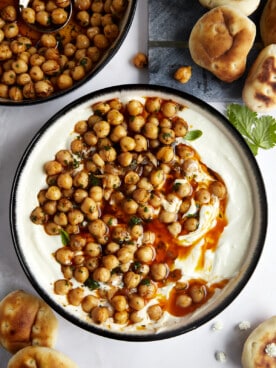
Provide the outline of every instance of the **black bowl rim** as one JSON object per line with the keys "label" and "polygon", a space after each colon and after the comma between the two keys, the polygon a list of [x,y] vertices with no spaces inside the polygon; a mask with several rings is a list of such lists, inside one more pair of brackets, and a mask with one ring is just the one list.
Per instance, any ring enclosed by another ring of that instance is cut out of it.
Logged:
{"label": "black bowl rim", "polygon": [[[45,123],[37,132],[28,145],[17,167],[12,185],[9,208],[9,214],[10,228],[15,251],[21,266],[31,284],[41,297],[60,315],[75,325],[85,330],[101,336],[117,340],[138,342],[139,341],[156,341],[170,338],[178,336],[198,328],[212,319],[225,309],[233,302],[243,289],[251,277],[260,259],[264,247],[267,229],[268,215],[267,200],[265,187],[261,172],[254,156],[246,143],[238,131],[229,122],[225,116],[210,105],[194,96],[184,92],[168,87],[146,84],[129,84],[109,87],[93,92],[81,97],[64,107]],[[260,222],[260,232],[256,243],[256,247],[249,266],[241,279],[231,293],[212,311],[205,316],[199,318],[196,323],[188,323],[185,327],[181,327],[168,331],[155,333],[143,334],[121,333],[103,329],[91,324],[91,325],[70,314],[67,314],[63,308],[49,297],[36,281],[26,263],[19,242],[16,226],[16,214],[15,210],[16,204],[17,190],[22,170],[34,146],[47,129],[59,118],[82,103],[94,98],[111,93],[140,91],[158,92],[167,94],[171,94],[197,105],[202,109],[207,111],[217,118],[222,125],[226,128],[238,143],[248,161],[255,178],[260,200],[259,201],[261,215]]]}
{"label": "black bowl rim", "polygon": [[91,74],[84,78],[79,81],[75,82],[71,88],[60,91],[46,98],[41,98],[33,100],[24,100],[20,101],[6,100],[0,98],[0,106],[11,106],[15,107],[20,106],[31,106],[48,102],[70,94],[93,79],[111,60],[119,50],[128,34],[134,18],[135,12],[137,6],[138,0],[132,0],[129,11],[129,15],[125,25],[124,29],[121,33],[120,37],[113,42],[115,42],[112,47],[108,49],[104,56],[104,61],[102,62],[100,61],[96,68],[91,71]]}

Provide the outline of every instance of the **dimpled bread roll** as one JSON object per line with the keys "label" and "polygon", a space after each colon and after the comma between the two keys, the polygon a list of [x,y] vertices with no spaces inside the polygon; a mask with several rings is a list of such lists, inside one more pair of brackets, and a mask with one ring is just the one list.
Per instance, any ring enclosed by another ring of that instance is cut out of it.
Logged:
{"label": "dimpled bread roll", "polygon": [[258,7],[260,3],[260,0],[199,0],[202,6],[203,6],[210,9],[214,8],[218,6],[224,6],[222,5],[232,6],[243,13],[243,14],[248,16],[252,14]]}
{"label": "dimpled bread roll", "polygon": [[266,112],[276,108],[276,43],[268,46],[261,50],[255,61],[251,67],[248,75],[245,82],[242,93],[242,98],[245,104],[252,110],[256,112]]}
{"label": "dimpled bread roll", "polygon": [[256,329],[253,330],[245,342],[243,349],[242,356],[242,368],[259,368],[263,367],[268,368],[276,368],[276,316],[273,316],[259,325]]}
{"label": "dimpled bread roll", "polygon": [[266,46],[270,44],[276,43],[276,0],[268,0],[263,10],[260,20],[260,32],[261,36],[264,46]]}
{"label": "dimpled bread roll", "polygon": [[195,63],[211,72],[221,80],[229,83],[241,77],[245,70],[248,53],[252,47],[256,34],[256,26],[250,19],[232,7],[224,6],[220,6],[209,11],[198,20],[192,29],[189,40],[189,47],[191,56]]}
{"label": "dimpled bread roll", "polygon": [[7,368],[64,368],[79,368],[75,363],[62,353],[50,348],[44,347],[39,347],[29,346],[17,352],[10,360],[8,364]]}
{"label": "dimpled bread roll", "polygon": [[34,345],[50,347],[54,346],[56,339],[58,324],[57,319],[48,305],[42,300],[32,295],[20,290],[10,292],[0,303],[0,344],[7,350],[12,353],[14,353],[23,348],[30,345]]}

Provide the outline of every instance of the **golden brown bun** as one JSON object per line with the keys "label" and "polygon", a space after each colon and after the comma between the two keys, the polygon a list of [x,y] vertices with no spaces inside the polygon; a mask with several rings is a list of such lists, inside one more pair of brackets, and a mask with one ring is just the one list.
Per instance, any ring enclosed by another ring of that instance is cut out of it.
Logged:
{"label": "golden brown bun", "polygon": [[265,6],[260,19],[260,32],[262,40],[264,44],[264,46],[266,46],[270,44],[276,43],[276,0],[268,0]]}
{"label": "golden brown bun", "polygon": [[54,346],[56,339],[58,324],[57,319],[48,305],[42,300],[32,295],[20,290],[9,293],[0,303],[0,344],[7,350],[12,353],[14,353],[23,348],[29,345],[34,345],[50,347]]}
{"label": "golden brown bun", "polygon": [[231,82],[241,77],[245,70],[246,64],[247,56],[253,44],[256,33],[256,26],[250,19],[232,7],[224,6],[220,6],[209,11],[200,18],[193,27],[189,40],[189,45],[191,56],[195,63],[213,73],[218,78],[226,82]]}
{"label": "golden brown bun", "polygon": [[262,49],[252,66],[247,77],[243,88],[242,97],[245,104],[252,110],[256,112],[266,112],[276,108],[276,86],[275,82],[276,74],[276,44],[272,44]]}
{"label": "golden brown bun", "polygon": [[39,347],[29,346],[17,352],[10,360],[8,364],[7,368],[24,368],[22,367],[35,368],[78,368],[78,366],[66,356],[60,352],[50,348],[44,347]]}
{"label": "golden brown bun", "polygon": [[208,8],[210,9],[214,8],[218,6],[222,6],[226,5],[227,6],[231,6],[235,7],[239,12],[240,10],[243,14],[248,16],[252,14],[258,7],[260,3],[260,0],[199,0],[199,1],[203,6]]}
{"label": "golden brown bun", "polygon": [[260,324],[257,328],[253,330],[245,342],[242,354],[242,364],[243,368],[257,368],[262,367],[271,368],[275,368],[276,364],[276,357],[273,357],[269,348],[273,347],[276,342],[276,316],[274,316]]}

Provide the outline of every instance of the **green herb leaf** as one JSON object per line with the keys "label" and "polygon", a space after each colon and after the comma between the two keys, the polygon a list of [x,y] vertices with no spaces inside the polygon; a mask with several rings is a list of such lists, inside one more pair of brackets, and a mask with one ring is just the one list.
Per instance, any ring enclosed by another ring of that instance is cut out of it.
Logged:
{"label": "green herb leaf", "polygon": [[63,229],[60,229],[61,240],[63,245],[66,246],[68,245],[70,241],[70,237],[68,233]]}
{"label": "green herb leaf", "polygon": [[240,133],[243,137],[250,148],[255,157],[258,153],[259,148],[266,149],[270,149],[276,145],[276,119],[271,116],[267,115],[263,115],[259,117],[256,112],[251,111],[248,107],[234,103],[227,106],[226,114],[230,122]]}
{"label": "green herb leaf", "polygon": [[188,131],[186,135],[185,134],[184,139],[188,141],[192,141],[197,139],[203,135],[201,134],[203,134],[201,130],[190,130],[192,131]]}
{"label": "green herb leaf", "polygon": [[129,226],[133,227],[133,226],[141,224],[142,222],[141,218],[134,216],[132,216],[129,221],[129,223],[128,221]]}
{"label": "green herb leaf", "polygon": [[84,285],[90,289],[90,290],[94,290],[100,288],[100,285],[98,281],[91,279],[93,278],[88,278],[84,283]]}
{"label": "green herb leaf", "polygon": [[89,182],[91,186],[101,186],[101,179],[95,176],[93,173],[89,173]]}
{"label": "green herb leaf", "polygon": [[143,285],[149,286],[151,284],[150,280],[151,279],[146,278],[142,279],[142,280],[140,284]]}

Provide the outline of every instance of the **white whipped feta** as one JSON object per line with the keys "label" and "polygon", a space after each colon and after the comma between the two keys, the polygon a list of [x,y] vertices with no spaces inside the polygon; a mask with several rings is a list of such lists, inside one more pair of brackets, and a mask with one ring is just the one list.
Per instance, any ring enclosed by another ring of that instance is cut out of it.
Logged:
{"label": "white whipped feta", "polygon": [[[192,243],[196,243],[188,257],[182,260],[177,258],[175,268],[182,267],[184,279],[195,278],[202,278],[209,283],[217,282],[237,276],[245,263],[248,256],[251,236],[256,222],[254,218],[259,215],[254,210],[254,202],[252,184],[252,174],[237,145],[226,130],[216,122],[216,118],[209,115],[202,110],[198,112],[196,107],[191,104],[191,108],[182,109],[179,113],[193,128],[201,130],[204,134],[197,140],[190,143],[200,155],[204,163],[213,170],[221,175],[226,185],[228,192],[227,218],[228,222],[221,237],[216,251],[206,251],[204,258],[204,267],[199,270],[196,266],[201,256],[202,238],[203,234],[214,226],[214,222],[219,210],[218,199],[213,196],[211,205],[205,205],[201,208],[199,227],[195,232],[178,237],[181,243],[185,247]],[[64,308],[73,316],[91,322],[81,308],[66,304],[65,298],[53,293],[53,283],[62,277],[59,264],[55,262],[52,255],[61,245],[59,236],[48,236],[40,226],[34,226],[30,220],[30,213],[37,204],[36,195],[45,185],[45,177],[43,171],[43,163],[51,159],[54,153],[63,148],[69,147],[70,135],[76,122],[76,115],[78,120],[85,119],[91,115],[91,106],[96,100],[90,100],[60,116],[55,123],[40,136],[27,160],[21,175],[17,193],[16,211],[17,215],[16,224],[21,252],[27,263],[27,267],[42,290],[49,295],[52,300]],[[188,322],[192,323],[198,316],[208,313],[216,301],[220,302],[220,295],[233,287],[231,283],[222,291],[216,291],[213,297],[203,306],[190,315],[183,317],[174,317],[165,312],[159,321],[154,322],[148,320],[143,310],[139,313],[145,317],[139,325],[148,324],[145,332],[141,327],[138,331],[136,326],[124,326],[108,323],[98,328],[107,328],[119,331],[132,333],[141,333],[161,332],[165,330],[177,328]],[[104,96],[105,100],[118,97],[124,102],[135,98],[144,102],[143,98],[129,93],[120,92]],[[199,181],[210,180],[209,175],[195,167],[193,171]],[[169,204],[163,200],[163,207],[168,210],[177,210],[180,205],[176,200]],[[160,291],[167,296],[170,291],[170,285]],[[193,202],[188,213],[193,214],[197,210]],[[225,357],[220,351],[217,356],[221,362]],[[168,96],[158,92],[159,97],[169,98]],[[140,95],[148,95],[148,91],[143,91]],[[33,196],[26,195],[26,188]]]}

